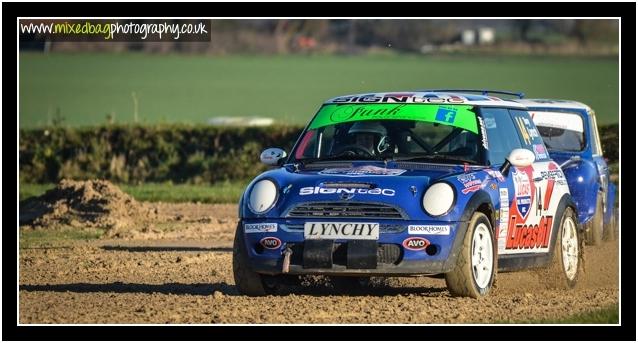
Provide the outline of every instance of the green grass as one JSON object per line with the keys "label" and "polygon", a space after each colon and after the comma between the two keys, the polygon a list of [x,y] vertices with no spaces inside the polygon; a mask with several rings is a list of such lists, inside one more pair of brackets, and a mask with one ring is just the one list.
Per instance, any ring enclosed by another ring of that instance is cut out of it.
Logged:
{"label": "green grass", "polygon": [[409,90],[431,88],[482,88],[524,91],[528,97],[564,98],[582,101],[595,109],[601,124],[618,122],[618,60],[610,58],[519,56],[451,56],[385,55],[349,56],[225,56],[118,54],[95,53],[75,54],[51,53],[19,53],[19,124],[21,128],[47,125],[57,116],[64,118],[63,124],[73,126],[105,124],[107,114],[113,114],[117,123],[133,122],[133,91],[138,99],[140,123],[176,122],[187,123],[205,123],[213,116],[270,116],[282,123],[305,124],[324,100],[335,96],[360,92]]}
{"label": "green grass", "polygon": [[58,245],[66,241],[87,240],[98,239],[104,234],[104,230],[96,229],[58,228],[60,229],[33,230],[35,229],[20,229],[19,234],[19,244],[20,248],[27,248],[39,246],[51,246]]}
{"label": "green grass", "polygon": [[541,320],[523,321],[500,321],[495,323],[506,324],[521,324],[525,323],[532,324],[619,324],[619,313],[618,304],[599,309],[581,313],[571,316],[563,318],[559,318],[554,320],[545,319]]}
{"label": "green grass", "polygon": [[[122,184],[118,185],[123,191],[129,194],[139,201],[162,202],[175,202],[173,203],[186,202],[219,203],[237,203],[246,186],[248,185],[249,181],[234,181],[232,182],[222,182],[210,185],[166,184],[149,183],[140,185],[128,185]],[[53,184],[44,184],[20,183],[19,196],[20,201],[33,196],[38,196],[55,187]]]}
{"label": "green grass", "polygon": [[249,182],[243,181],[240,182],[235,181],[231,182],[222,182],[207,186],[180,184],[176,185],[162,184],[124,185],[119,185],[123,190],[139,201],[161,202],[191,202],[214,203],[238,203],[240,197]]}

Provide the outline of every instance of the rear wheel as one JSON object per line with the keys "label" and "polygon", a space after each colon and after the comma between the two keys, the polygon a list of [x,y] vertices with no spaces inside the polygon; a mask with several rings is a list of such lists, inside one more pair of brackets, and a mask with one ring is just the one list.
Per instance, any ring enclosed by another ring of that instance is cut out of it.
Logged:
{"label": "rear wheel", "polygon": [[551,285],[557,288],[567,289],[575,287],[583,268],[583,257],[582,236],[578,233],[577,218],[573,208],[566,208],[562,217],[561,222],[553,250],[552,262],[549,267],[549,275],[546,276]]}
{"label": "rear wheel", "polygon": [[587,227],[586,242],[589,245],[597,246],[601,244],[603,239],[603,213],[602,194],[598,194],[597,199],[595,213],[592,219],[587,223]]}
{"label": "rear wheel", "polygon": [[451,294],[455,296],[462,296],[466,297],[479,298],[487,295],[493,285],[496,274],[496,255],[493,232],[489,220],[485,214],[478,212],[473,215],[464,238],[455,268],[450,272],[445,274],[446,284]]}
{"label": "rear wheel", "polygon": [[613,208],[611,209],[612,213],[609,221],[605,226],[604,235],[604,239],[607,241],[615,241],[617,236],[616,234],[617,222],[617,217],[616,210]]}

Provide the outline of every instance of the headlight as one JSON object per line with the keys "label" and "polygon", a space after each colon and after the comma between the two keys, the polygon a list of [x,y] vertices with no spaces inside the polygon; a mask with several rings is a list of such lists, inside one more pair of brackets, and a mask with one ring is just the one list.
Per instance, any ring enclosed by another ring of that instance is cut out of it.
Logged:
{"label": "headlight", "polygon": [[439,216],[447,213],[454,204],[455,198],[455,193],[452,187],[448,183],[440,182],[429,187],[424,196],[422,201],[424,210],[431,216]]}
{"label": "headlight", "polygon": [[251,211],[257,214],[261,214],[266,212],[271,209],[276,201],[277,197],[277,187],[272,181],[268,180],[261,180],[254,185],[251,191],[248,204]]}

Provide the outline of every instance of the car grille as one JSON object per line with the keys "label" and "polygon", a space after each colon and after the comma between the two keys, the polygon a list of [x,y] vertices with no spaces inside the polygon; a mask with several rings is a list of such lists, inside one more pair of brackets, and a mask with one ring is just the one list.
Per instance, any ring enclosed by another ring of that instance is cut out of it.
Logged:
{"label": "car grille", "polygon": [[407,219],[407,216],[399,209],[386,204],[375,203],[335,202],[328,202],[324,203],[306,203],[297,205],[288,211],[286,217],[297,218],[368,218],[391,219]]}

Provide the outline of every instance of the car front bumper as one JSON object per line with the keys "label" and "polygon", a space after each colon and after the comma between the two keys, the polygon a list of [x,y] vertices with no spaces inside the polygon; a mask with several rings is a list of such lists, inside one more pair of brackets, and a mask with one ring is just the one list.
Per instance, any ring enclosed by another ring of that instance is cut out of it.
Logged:
{"label": "car front bumper", "polygon": [[[328,220],[314,219],[249,219],[241,221],[241,227],[253,271],[265,274],[310,274],[366,276],[395,275],[429,275],[450,272],[454,267],[461,243],[467,228],[467,222],[408,221],[404,220],[357,220],[338,218]],[[318,222],[341,221],[374,222],[380,224],[379,239],[374,241],[330,240],[305,240],[303,226],[305,222]],[[449,234],[410,234],[408,229],[409,225],[449,225]],[[277,224],[277,230],[273,232],[253,232],[247,233],[243,231],[245,224],[265,224]],[[416,237],[425,238],[429,243],[426,248],[414,250],[406,248],[403,244],[407,239]],[[261,241],[274,238],[279,241],[278,246],[265,248]],[[287,253],[289,256],[288,263],[283,262]]]}

